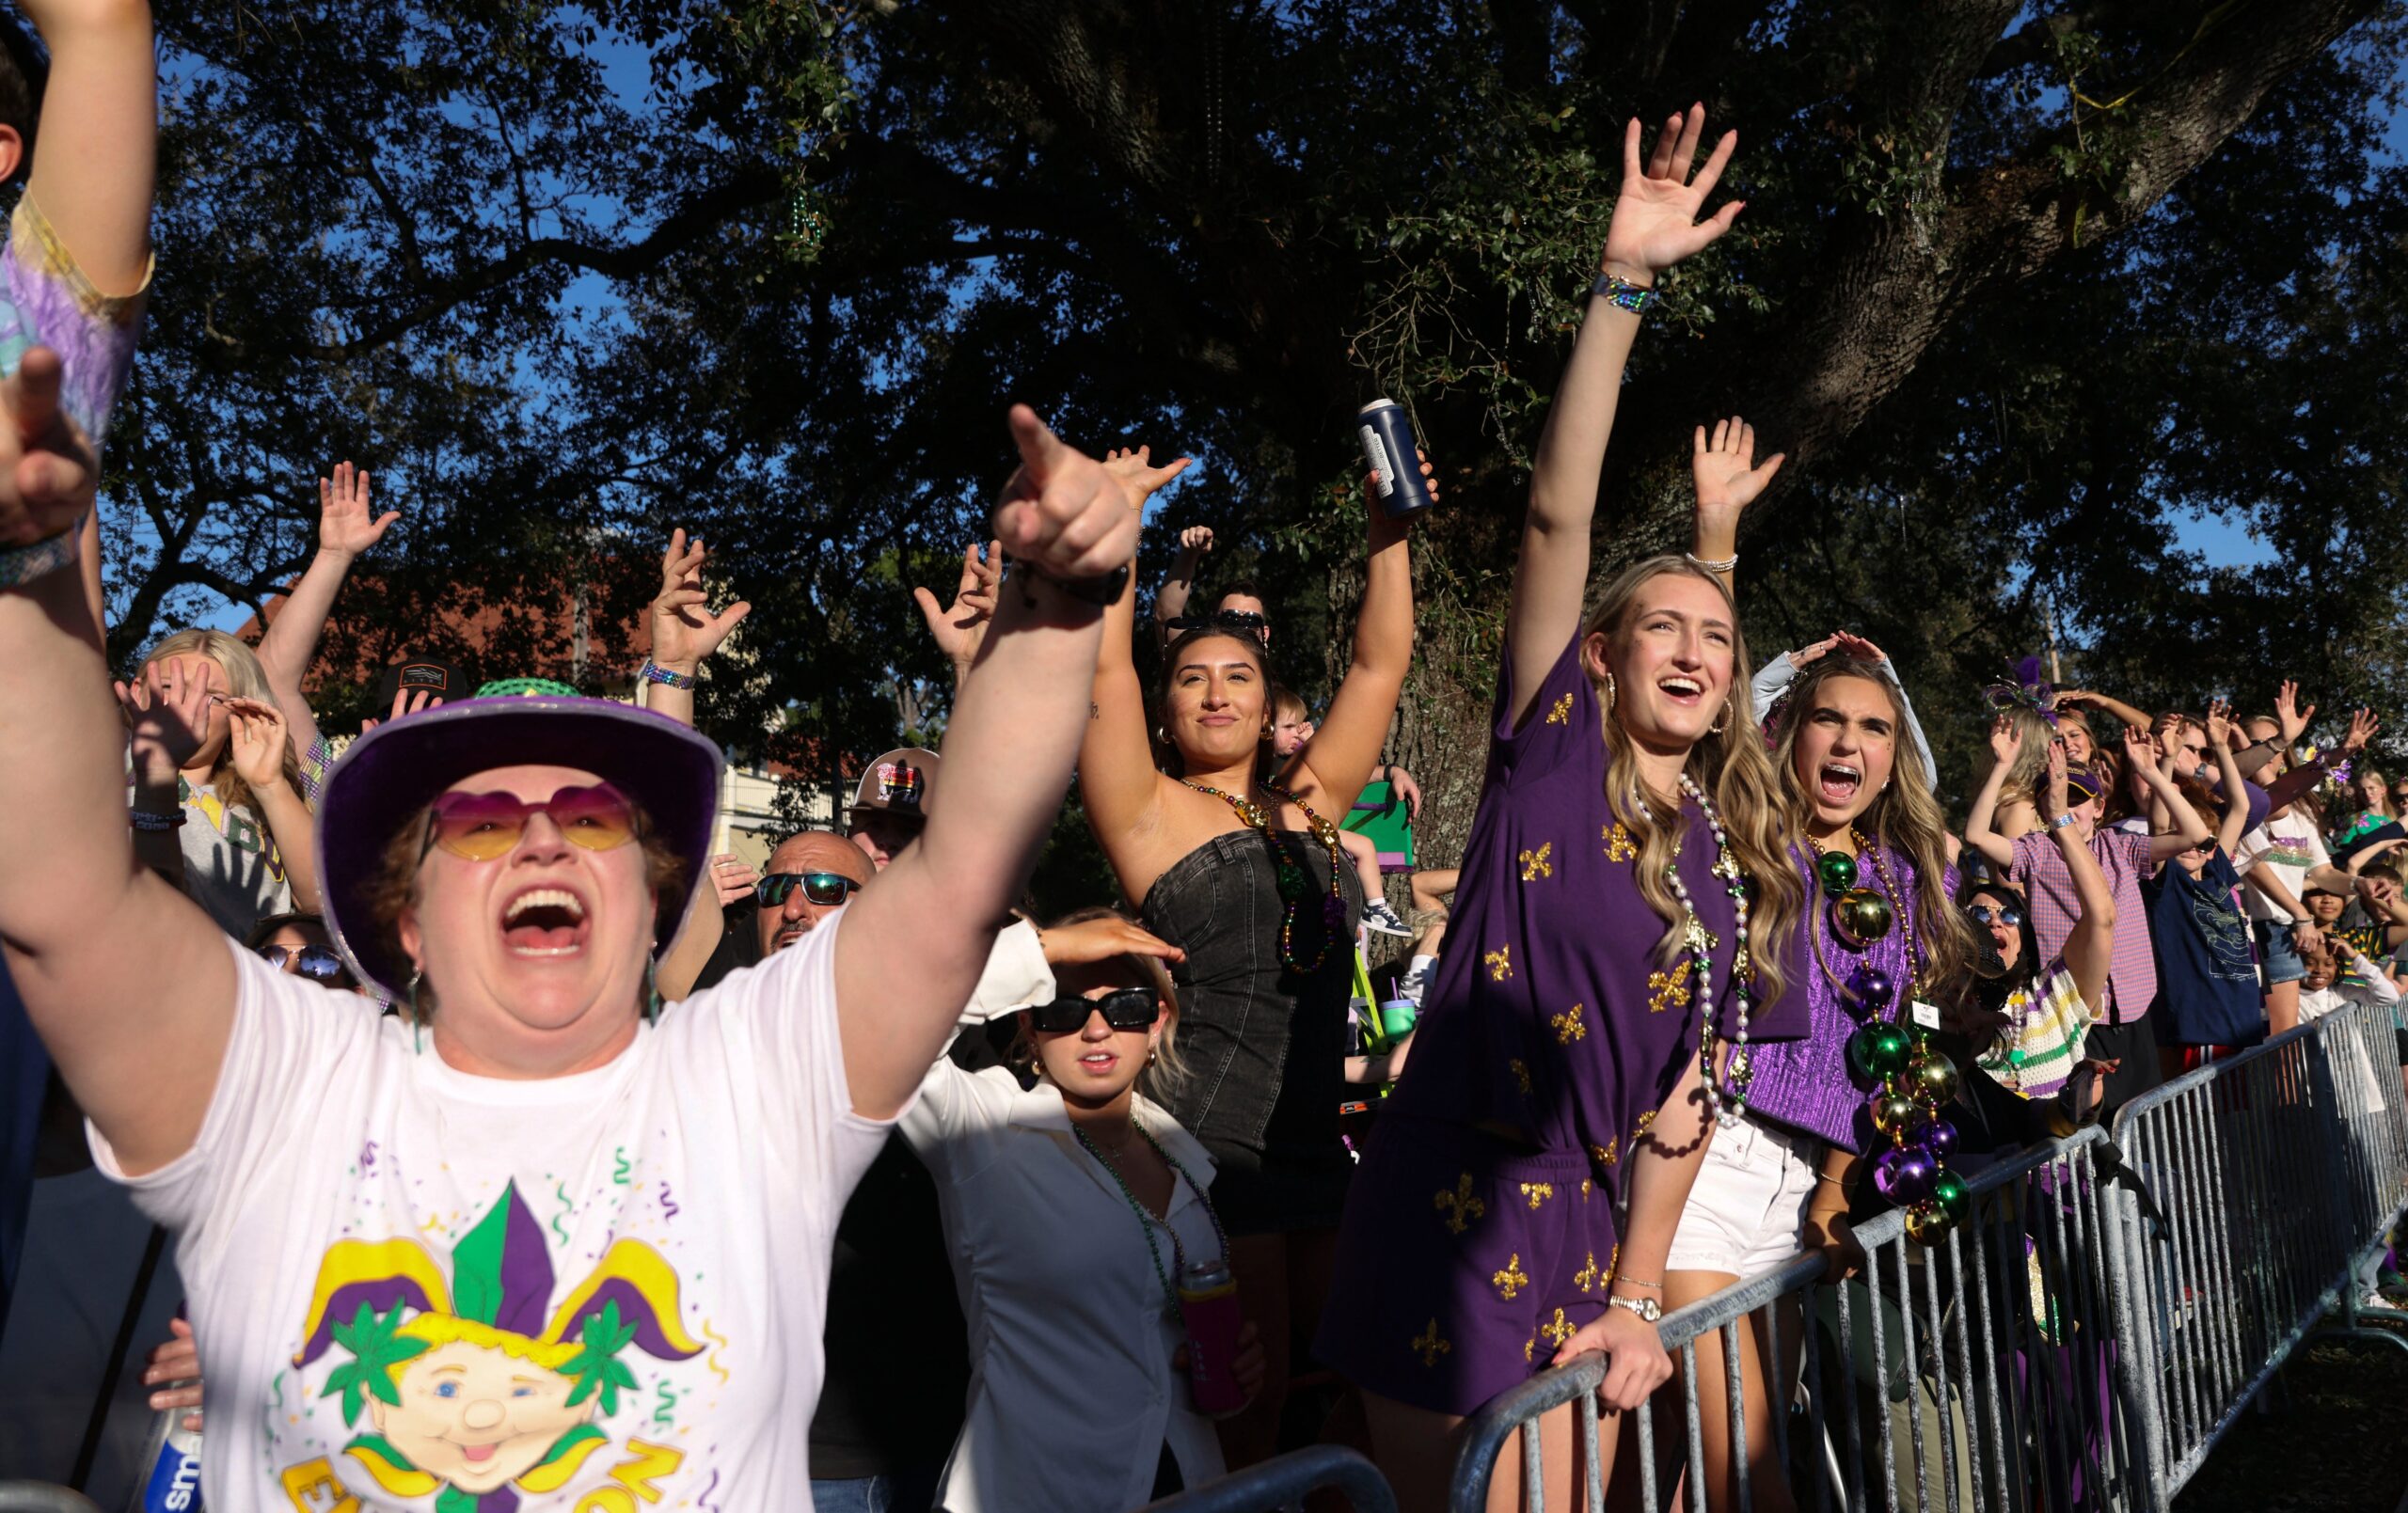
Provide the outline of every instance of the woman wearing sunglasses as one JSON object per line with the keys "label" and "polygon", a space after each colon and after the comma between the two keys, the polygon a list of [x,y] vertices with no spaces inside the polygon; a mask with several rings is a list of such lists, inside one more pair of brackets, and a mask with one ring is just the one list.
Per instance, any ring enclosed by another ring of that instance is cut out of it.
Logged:
{"label": "woman wearing sunglasses", "polygon": [[67,437],[40,466],[19,467],[17,428],[0,430],[0,660],[16,670],[0,750],[0,854],[47,859],[0,875],[0,939],[31,1018],[93,1127],[97,1161],[177,1235],[213,1422],[254,1426],[202,1469],[210,1506],[250,1513],[307,1498],[383,1505],[561,1506],[626,1496],[743,1508],[781,1505],[807,1485],[832,1231],[847,1196],[952,1032],[1069,780],[1101,617],[1133,554],[1137,515],[1102,469],[1016,407],[1011,421],[1023,463],[998,504],[994,531],[1021,564],[947,727],[956,797],[842,922],[650,1022],[652,954],[673,936],[707,859],[721,759],[712,743],[658,716],[606,701],[544,696],[465,701],[387,724],[356,741],[327,776],[317,818],[330,930],[358,974],[411,1006],[415,1021],[326,1012],[317,993],[217,934],[203,912],[136,865],[128,841],[116,717],[76,575],[13,548],[59,539],[91,499],[89,456]]}
{"label": "woman wearing sunglasses", "polygon": [[[1181,953],[1128,923],[1090,961],[1055,961],[1048,999],[1021,1009],[1014,1055],[1035,1072],[1028,1088],[1006,1066],[972,1073],[944,1059],[931,1068],[900,1129],[937,1179],[946,1237],[969,1326],[974,1367],[964,1425],[945,1470],[939,1505],[957,1513],[1022,1506],[1038,1487],[1049,1509],[1116,1513],[1222,1474],[1223,1456],[1211,1424],[1190,1398],[1180,1281],[1184,1268],[1227,1257],[1227,1237],[1209,1196],[1214,1161],[1163,1105],[1180,1080],[1178,999],[1163,962]],[[1242,1335],[1233,1374],[1249,1394],[1260,1387],[1264,1355],[1250,1325]],[[1045,927],[1049,946],[1069,926],[1119,919],[1111,909],[1082,910]]]}
{"label": "woman wearing sunglasses", "polygon": [[[1084,809],[1125,896],[1138,905],[1146,928],[1186,951],[1180,977],[1192,1076],[1175,1092],[1171,1112],[1212,1155],[1219,1171],[1213,1198],[1234,1238],[1233,1262],[1249,1316],[1260,1321],[1270,1356],[1269,1383],[1250,1412],[1221,1426],[1230,1464],[1242,1468],[1275,1453],[1285,1397],[1291,1319],[1309,1332],[1332,1285],[1334,1238],[1354,1166],[1339,1131],[1355,930],[1363,906],[1360,878],[1343,853],[1338,828],[1376,768],[1413,652],[1413,604],[1405,526],[1370,508],[1367,571],[1351,664],[1309,748],[1278,781],[1260,780],[1275,721],[1264,645],[1244,623],[1213,619],[1179,634],[1164,654],[1158,729],[1150,733],[1132,648],[1134,599],[1127,594],[1110,608],[1079,765]],[[1171,469],[1149,469],[1140,481],[1166,481]]]}
{"label": "woman wearing sunglasses", "polygon": [[322,916],[309,913],[283,913],[260,920],[246,938],[246,947],[277,969],[340,991],[357,992],[357,985],[338,951],[332,945]]}

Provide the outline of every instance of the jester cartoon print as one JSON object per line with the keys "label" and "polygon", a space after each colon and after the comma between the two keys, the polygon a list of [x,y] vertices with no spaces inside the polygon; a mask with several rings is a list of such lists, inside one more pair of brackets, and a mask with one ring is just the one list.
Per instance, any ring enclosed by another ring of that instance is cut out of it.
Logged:
{"label": "jester cartoon print", "polygon": [[560,1491],[589,1464],[615,1466],[611,1480],[638,1486],[630,1468],[659,1474],[674,1469],[683,1455],[637,1436],[662,1432],[642,1417],[650,1364],[689,1361],[705,1349],[681,1318],[678,1276],[652,1247],[628,1237],[613,1240],[591,1270],[563,1288],[543,1228],[513,1183],[442,1259],[417,1237],[338,1240],[323,1256],[293,1363],[301,1391],[336,1400],[346,1431],[340,1463],[290,1467],[283,1479],[325,1473],[371,1503],[433,1497],[436,1513],[514,1513],[524,1497]]}

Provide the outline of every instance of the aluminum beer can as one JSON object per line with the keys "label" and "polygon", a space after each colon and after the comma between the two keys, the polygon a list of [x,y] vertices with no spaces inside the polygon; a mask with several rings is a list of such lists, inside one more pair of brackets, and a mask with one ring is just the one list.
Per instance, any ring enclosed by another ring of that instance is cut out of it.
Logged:
{"label": "aluminum beer can", "polygon": [[1403,518],[1429,509],[1434,502],[1426,480],[1421,474],[1415,435],[1407,413],[1394,401],[1382,397],[1363,406],[1358,413],[1358,434],[1368,467],[1373,478],[1373,488],[1386,515],[1392,519]]}
{"label": "aluminum beer can", "polygon": [[1190,1382],[1195,1409],[1209,1416],[1226,1416],[1244,1409],[1248,1397],[1231,1373],[1244,1321],[1232,1272],[1223,1257],[1193,1262],[1181,1269],[1178,1289],[1183,1324],[1188,1336]]}

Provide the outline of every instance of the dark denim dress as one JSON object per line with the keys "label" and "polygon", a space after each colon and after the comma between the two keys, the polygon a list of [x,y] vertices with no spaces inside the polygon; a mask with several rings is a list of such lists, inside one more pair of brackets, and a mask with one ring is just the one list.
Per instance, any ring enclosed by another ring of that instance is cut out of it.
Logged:
{"label": "dark denim dress", "polygon": [[1353,977],[1353,932],[1362,906],[1360,882],[1351,866],[1339,867],[1339,883],[1347,906],[1346,929],[1313,972],[1299,975],[1284,967],[1278,951],[1283,907],[1275,884],[1275,844],[1304,867],[1314,890],[1297,927],[1299,943],[1318,939],[1321,905],[1330,884],[1327,850],[1306,832],[1274,831],[1270,839],[1245,828],[1216,837],[1182,858],[1153,882],[1140,912],[1145,927],[1188,953],[1172,969],[1181,1004],[1177,1045],[1188,1074],[1168,1102],[1179,1122],[1214,1156],[1218,1168],[1211,1197],[1230,1234],[1259,1234],[1336,1226],[1354,1166],[1340,1138],[1339,1120]]}

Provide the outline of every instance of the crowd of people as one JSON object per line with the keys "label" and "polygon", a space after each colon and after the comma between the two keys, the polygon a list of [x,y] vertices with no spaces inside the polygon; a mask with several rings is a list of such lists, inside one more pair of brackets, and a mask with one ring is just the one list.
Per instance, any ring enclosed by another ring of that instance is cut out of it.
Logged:
{"label": "crowd of people", "polygon": [[[1931,749],[1888,657],[1846,629],[1752,669],[1736,608],[1737,523],[1781,467],[1738,417],[1696,431],[1694,540],[1592,582],[1599,481],[1629,357],[1660,276],[1730,229],[1742,206],[1705,207],[1735,148],[1693,106],[1648,143],[1632,120],[1593,289],[1539,446],[1506,623],[1485,776],[1458,867],[1411,876],[1407,922],[1376,849],[1341,824],[1374,781],[1418,812],[1418,785],[1385,758],[1416,639],[1410,527],[1366,496],[1364,579],[1348,666],[1320,716],[1275,680],[1276,617],[1245,582],[1194,613],[1210,533],[1189,531],[1142,633],[1133,565],[1147,502],[1187,465],[1075,449],[1022,406],[1006,422],[1018,461],[948,602],[916,593],[957,683],[942,752],[902,748],[863,763],[839,827],[784,838],[759,871],[711,850],[722,754],[693,728],[697,682],[747,611],[713,606],[705,548],[676,532],[664,552],[639,707],[414,657],[388,668],[361,733],[323,733],[303,686],[351,564],[395,523],[348,463],[321,482],[319,552],[257,647],[205,628],[163,637],[120,681],[103,656],[96,519],[100,452],[147,290],[156,78],[140,0],[22,0],[48,52],[8,51],[0,170],[30,168],[5,255],[8,425],[0,426],[1,850],[46,863],[0,875],[5,965],[107,1173],[176,1236],[189,1321],[152,1361],[153,1406],[199,1430],[208,1505],[635,1506],[634,1500],[834,1509],[1129,1508],[1320,1436],[1366,1447],[1410,1507],[1439,1507],[1465,1416],[1551,1363],[1606,1351],[1605,1408],[1625,1414],[1672,1377],[1658,1317],[1810,1249],[1854,1267],[1853,1222],[1895,1203],[1929,1238],[1964,1218],[1962,1174],[1989,1156],[2098,1120],[2162,1080],[2352,1002],[2398,1001],[2408,909],[2394,855],[2407,793],[2364,764],[2373,717],[2319,753],[2290,684],[2259,713],[2141,710],[2023,669],[1990,690],[1992,764],[1952,833]],[[1768,1411],[1798,1368],[1742,1321],[1736,1359],[1701,1343],[1703,1401],[1744,1394],[1748,1444],[1706,1414],[1699,1486],[1787,1505]],[[1022,900],[1029,871],[1073,780],[1119,894],[1042,920]],[[1415,1023],[1358,1019],[1369,932],[1414,937],[1402,980]],[[1568,1409],[1539,1428],[1547,1501],[1566,1506],[1581,1472]],[[1521,1457],[1507,1457],[1495,1505],[1519,1503]]]}

